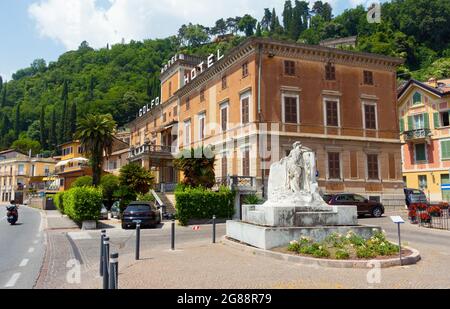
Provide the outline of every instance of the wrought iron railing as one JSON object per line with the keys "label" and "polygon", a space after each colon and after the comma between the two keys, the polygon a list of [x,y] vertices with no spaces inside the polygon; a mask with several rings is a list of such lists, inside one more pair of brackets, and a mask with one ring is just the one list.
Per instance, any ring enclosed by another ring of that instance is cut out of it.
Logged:
{"label": "wrought iron railing", "polygon": [[216,187],[225,186],[235,189],[255,189],[256,187],[256,179],[255,177],[247,176],[230,176],[226,177],[216,178]]}
{"label": "wrought iron railing", "polygon": [[158,153],[171,154],[176,152],[176,147],[172,146],[168,146],[154,145],[146,144],[139,147],[133,148],[130,149],[129,157],[135,157],[144,154],[154,153]]}
{"label": "wrought iron railing", "polygon": [[405,140],[409,141],[412,140],[423,139],[427,138],[431,136],[431,131],[432,130],[423,128],[424,129],[418,129],[404,132],[404,134]]}

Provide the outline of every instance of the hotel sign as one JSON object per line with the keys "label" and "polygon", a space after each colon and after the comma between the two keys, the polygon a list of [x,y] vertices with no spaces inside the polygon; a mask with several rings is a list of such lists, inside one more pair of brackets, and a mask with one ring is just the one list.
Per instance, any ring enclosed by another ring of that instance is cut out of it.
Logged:
{"label": "hotel sign", "polygon": [[160,99],[158,96],[157,98],[152,100],[151,103],[144,106],[139,110],[139,117],[141,117],[148,113],[150,110],[159,105],[160,105]]}

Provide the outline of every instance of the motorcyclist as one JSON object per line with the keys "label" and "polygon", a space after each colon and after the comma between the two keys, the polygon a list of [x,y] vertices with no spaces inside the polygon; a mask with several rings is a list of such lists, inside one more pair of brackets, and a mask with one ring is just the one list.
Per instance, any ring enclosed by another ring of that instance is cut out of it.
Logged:
{"label": "motorcyclist", "polygon": [[18,206],[14,200],[10,201],[11,206],[7,206],[7,212],[8,222],[12,224],[14,224],[17,222],[18,218]]}

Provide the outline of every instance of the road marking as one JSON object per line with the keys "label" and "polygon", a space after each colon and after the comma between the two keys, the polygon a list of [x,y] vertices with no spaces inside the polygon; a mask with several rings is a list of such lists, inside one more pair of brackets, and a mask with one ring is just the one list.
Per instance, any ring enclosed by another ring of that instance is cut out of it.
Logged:
{"label": "road marking", "polygon": [[91,235],[87,232],[69,232],[68,235],[72,240],[87,240],[92,239]]}
{"label": "road marking", "polygon": [[7,288],[14,287],[16,284],[18,279],[20,278],[21,274],[22,273],[15,273],[10,279],[5,286],[5,288]]}
{"label": "road marking", "polygon": [[32,253],[36,250],[35,249],[34,247],[30,247],[28,251],[28,253]]}
{"label": "road marking", "polygon": [[30,259],[25,259],[27,258],[23,259],[19,266],[20,267],[24,267],[28,264],[29,260]]}

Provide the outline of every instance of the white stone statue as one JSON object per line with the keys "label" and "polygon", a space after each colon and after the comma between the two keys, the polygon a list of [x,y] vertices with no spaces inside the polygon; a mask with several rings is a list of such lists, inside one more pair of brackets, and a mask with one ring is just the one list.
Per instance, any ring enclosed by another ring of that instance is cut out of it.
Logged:
{"label": "white stone statue", "polygon": [[272,165],[269,178],[268,189],[268,203],[272,206],[279,204],[286,207],[286,204],[298,206],[322,206],[326,205],[320,195],[319,188],[316,178],[316,162],[314,152],[310,149],[303,146],[301,142],[297,142],[293,144],[293,149],[287,157]]}

